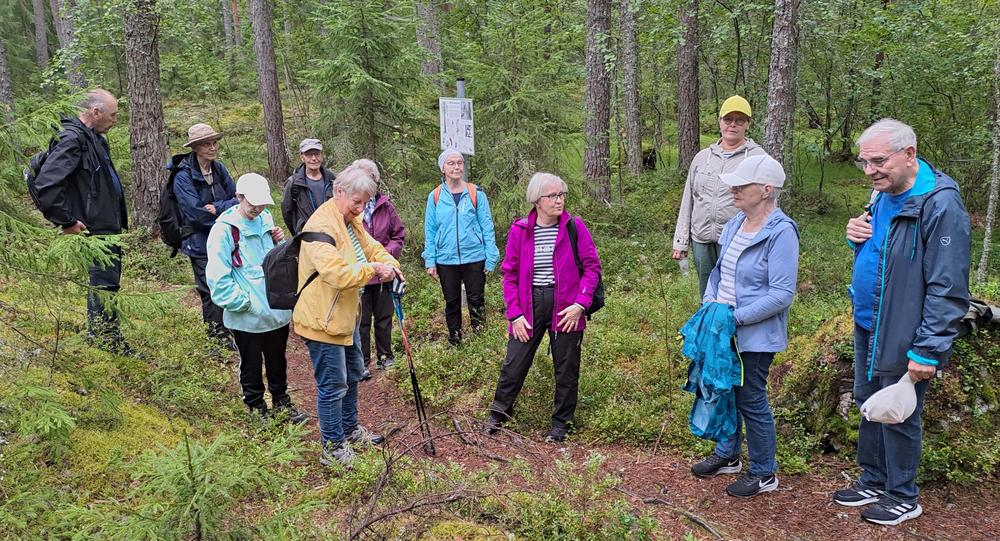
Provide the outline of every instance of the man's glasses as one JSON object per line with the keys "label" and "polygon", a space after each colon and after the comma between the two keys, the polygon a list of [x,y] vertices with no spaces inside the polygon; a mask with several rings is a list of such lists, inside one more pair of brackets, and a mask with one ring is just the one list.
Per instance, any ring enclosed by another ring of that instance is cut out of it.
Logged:
{"label": "man's glasses", "polygon": [[893,152],[883,157],[874,158],[866,160],[859,157],[855,158],[854,163],[858,169],[864,172],[869,165],[874,169],[878,169],[884,166],[888,159],[892,156],[905,149],[905,147]]}
{"label": "man's glasses", "polygon": [[548,194],[540,196],[540,198],[544,198],[553,201],[561,199],[565,199],[568,193],[569,192],[558,192],[556,193]]}

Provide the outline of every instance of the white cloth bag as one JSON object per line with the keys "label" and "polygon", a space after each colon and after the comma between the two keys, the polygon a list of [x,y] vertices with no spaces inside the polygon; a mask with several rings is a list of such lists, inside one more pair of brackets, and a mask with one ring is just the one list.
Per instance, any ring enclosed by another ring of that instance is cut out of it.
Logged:
{"label": "white cloth bag", "polygon": [[909,373],[905,373],[897,383],[888,386],[875,393],[864,402],[859,409],[867,421],[888,424],[896,424],[904,422],[912,415],[916,407],[916,400],[915,383],[911,380]]}

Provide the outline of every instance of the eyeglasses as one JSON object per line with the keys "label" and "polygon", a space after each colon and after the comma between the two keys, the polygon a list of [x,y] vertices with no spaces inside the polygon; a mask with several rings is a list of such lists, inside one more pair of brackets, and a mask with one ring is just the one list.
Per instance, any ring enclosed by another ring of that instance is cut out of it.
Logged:
{"label": "eyeglasses", "polygon": [[889,158],[894,155],[905,149],[905,147],[893,152],[884,157],[874,158],[866,160],[859,157],[855,158],[854,163],[861,171],[865,171],[869,165],[874,169],[878,169],[884,166]]}
{"label": "eyeglasses", "polygon": [[729,125],[735,125],[742,126],[747,124],[750,119],[741,115],[740,117],[724,117],[720,119],[722,123]]}
{"label": "eyeglasses", "polygon": [[548,194],[540,196],[540,198],[544,198],[553,201],[561,199],[565,199],[568,193],[569,192],[558,192],[556,193]]}

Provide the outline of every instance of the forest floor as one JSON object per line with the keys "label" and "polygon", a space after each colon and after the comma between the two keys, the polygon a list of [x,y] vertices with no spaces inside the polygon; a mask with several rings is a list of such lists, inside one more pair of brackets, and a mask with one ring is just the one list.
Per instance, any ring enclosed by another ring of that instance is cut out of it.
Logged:
{"label": "forest floor", "polygon": [[[859,519],[860,509],[839,506],[830,501],[832,492],[846,485],[857,468],[837,456],[825,456],[813,464],[810,473],[803,475],[781,475],[777,491],[746,500],[726,496],[725,487],[735,476],[700,479],[689,473],[690,460],[667,448],[653,448],[580,441],[572,436],[563,445],[544,443],[542,434],[519,434],[505,430],[492,438],[478,433],[479,423],[472,418],[473,411],[447,412],[430,412],[437,454],[429,458],[419,446],[420,440],[413,430],[398,430],[387,440],[391,450],[411,449],[416,458],[428,458],[444,464],[457,464],[470,473],[496,466],[503,470],[512,460],[528,464],[536,474],[531,479],[552,479],[542,474],[556,469],[556,460],[582,462],[594,451],[603,455],[602,473],[622,479],[616,489],[625,495],[636,514],[650,513],[657,520],[664,535],[675,538],[720,539],[884,540],[907,539],[934,540],[996,540],[1000,529],[1000,491],[991,483],[973,488],[941,483],[922,487],[921,502],[925,514],[898,527],[875,526]],[[373,378],[359,385],[359,420],[373,430],[385,432],[416,417],[412,402],[404,401],[394,380],[384,371],[372,370]],[[289,388],[298,407],[313,417],[309,424],[312,437],[319,437],[316,421],[316,396],[311,363],[302,340],[293,335],[288,342]],[[398,372],[405,374],[406,366],[400,354]],[[309,476],[316,483],[326,482],[322,476]],[[517,477],[512,467],[506,479]]]}

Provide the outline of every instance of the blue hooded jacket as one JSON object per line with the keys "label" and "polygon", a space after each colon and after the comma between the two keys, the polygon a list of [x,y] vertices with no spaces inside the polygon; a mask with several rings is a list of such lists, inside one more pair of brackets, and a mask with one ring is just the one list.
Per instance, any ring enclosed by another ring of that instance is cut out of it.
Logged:
{"label": "blue hooded jacket", "polygon": [[[193,152],[180,159],[176,156],[167,165],[167,170],[176,171],[173,188],[184,225],[192,228],[193,233],[183,240],[180,252],[190,257],[200,258],[207,257],[206,246],[208,234],[217,219],[224,212],[237,204],[235,183],[226,168],[217,160],[212,161],[213,182],[210,186],[205,180],[200,169],[197,165],[197,159]],[[216,209],[216,214],[212,214],[202,207],[211,203]]]}
{"label": "blue hooded jacket", "polygon": [[[779,209],[775,209],[737,260],[735,282],[736,304],[734,315],[737,326],[737,343],[740,351],[757,352],[779,352],[787,348],[787,324],[788,312],[796,292],[799,249],[799,236],[796,223]],[[727,223],[720,238],[720,254],[724,254],[747,216],[740,212]],[[716,300],[721,274],[721,256],[710,276],[703,300],[707,302]]]}
{"label": "blue hooded jacket", "polygon": [[436,264],[455,265],[485,261],[485,271],[493,271],[499,260],[499,251],[496,243],[494,227],[488,199],[484,191],[477,188],[477,205],[473,206],[468,188],[462,193],[457,206],[447,185],[442,183],[439,200],[435,203],[433,189],[428,196],[425,212],[425,238],[422,256],[425,262],[425,268],[433,268]]}

